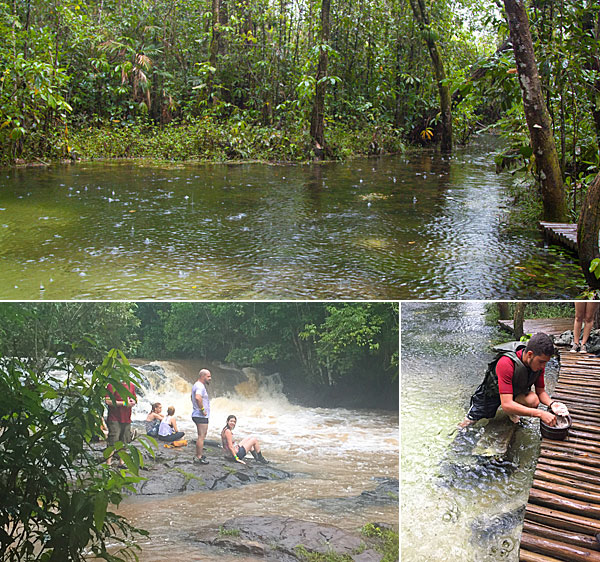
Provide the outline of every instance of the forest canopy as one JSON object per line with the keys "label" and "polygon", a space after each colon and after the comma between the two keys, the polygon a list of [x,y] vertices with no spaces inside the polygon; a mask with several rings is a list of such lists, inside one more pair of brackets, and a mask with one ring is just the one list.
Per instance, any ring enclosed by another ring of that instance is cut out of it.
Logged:
{"label": "forest canopy", "polygon": [[289,392],[302,397],[320,389],[323,396],[343,395],[359,382],[371,399],[381,405],[394,407],[398,400],[398,303],[72,303],[59,303],[0,303],[0,354],[9,357],[29,357],[34,365],[42,366],[50,358],[76,349],[90,361],[100,361],[111,348],[121,349],[128,357],[143,357],[150,360],[170,358],[202,358],[227,362],[241,367],[250,366],[261,368],[270,373],[279,371]]}
{"label": "forest canopy", "polygon": [[[406,142],[439,142],[444,111],[440,109],[440,86],[450,93],[454,142],[466,142],[474,132],[490,126],[500,127],[511,139],[510,148],[498,161],[499,167],[532,161],[504,6],[479,0],[439,1],[377,0],[328,2],[328,37],[323,38],[323,2],[306,1],[156,0],[16,0],[0,2],[0,145],[5,163],[20,158],[73,156],[158,156],[167,158],[234,159],[257,157],[272,159],[307,159],[311,148],[310,129],[315,97],[322,85],[325,136],[334,157],[396,149]],[[591,0],[533,0],[526,5],[545,100],[551,117],[563,171],[574,183],[597,171],[600,130],[599,9]],[[432,64],[432,48],[439,60]]]}

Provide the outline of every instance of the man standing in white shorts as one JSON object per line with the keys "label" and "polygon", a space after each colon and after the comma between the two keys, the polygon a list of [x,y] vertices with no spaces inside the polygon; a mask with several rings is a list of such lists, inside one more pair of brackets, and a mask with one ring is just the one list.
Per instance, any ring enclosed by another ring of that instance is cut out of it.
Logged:
{"label": "man standing in white shorts", "polygon": [[191,399],[193,407],[192,418],[197,428],[198,437],[196,443],[196,455],[193,462],[203,464],[210,464],[203,452],[204,441],[207,434],[210,411],[210,403],[207,388],[211,380],[211,372],[207,369],[200,369],[197,382],[193,385],[191,393]]}

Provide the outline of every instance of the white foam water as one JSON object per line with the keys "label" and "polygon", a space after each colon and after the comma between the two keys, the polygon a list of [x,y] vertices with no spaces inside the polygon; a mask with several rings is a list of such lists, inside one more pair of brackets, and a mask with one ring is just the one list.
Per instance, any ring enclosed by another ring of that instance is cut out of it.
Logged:
{"label": "white foam water", "polygon": [[[234,433],[238,440],[248,435],[257,435],[266,450],[287,456],[305,455],[307,450],[316,455],[333,456],[375,454],[384,450],[398,451],[399,445],[398,414],[372,410],[351,410],[339,408],[316,408],[291,404],[283,393],[281,381],[277,375],[266,377],[252,369],[244,369],[247,380],[231,385],[231,389],[222,395],[213,395],[213,388],[209,387],[211,412],[207,439],[220,440],[220,433],[229,414],[237,416],[237,426]],[[142,390],[143,394],[133,412],[133,420],[143,421],[150,410],[151,403],[160,401],[164,412],[168,406],[174,406],[179,430],[186,431],[186,437],[195,439],[196,429],[191,417],[192,408],[190,396],[192,385],[186,380],[177,362],[157,361],[152,364],[164,368],[164,375],[143,370],[147,383]]]}

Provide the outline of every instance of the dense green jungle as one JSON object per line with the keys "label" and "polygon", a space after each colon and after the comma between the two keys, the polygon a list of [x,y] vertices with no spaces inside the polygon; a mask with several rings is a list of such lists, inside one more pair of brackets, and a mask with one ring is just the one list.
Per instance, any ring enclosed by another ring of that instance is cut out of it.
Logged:
{"label": "dense green jungle", "polygon": [[[392,421],[398,408],[398,303],[105,303],[80,302],[2,303],[0,309],[0,488],[4,500],[0,510],[0,549],[2,561],[101,559],[114,562],[137,559],[143,543],[147,559],[154,559],[148,540],[167,532],[167,548],[173,548],[169,538],[176,537],[177,551],[197,554],[203,546],[185,533],[183,539],[160,518],[152,533],[137,527],[139,519],[128,517],[116,508],[146,480],[156,457],[164,458],[154,439],[141,433],[134,442],[94,445],[101,434],[107,384],[134,383],[139,390],[147,381],[128,361],[135,356],[210,359],[233,365],[259,367],[267,374],[280,370],[284,393],[296,403],[306,402],[309,406],[293,406],[280,394],[277,422],[283,431],[285,408],[293,411],[292,426],[299,425],[298,416],[337,415],[351,419],[355,431],[358,417],[381,416]],[[371,544],[375,541],[387,562],[397,560],[398,531],[369,524],[361,518],[361,536]],[[103,460],[114,451],[124,468],[109,467]],[[316,560],[317,553],[303,549],[295,559]],[[201,495],[205,510],[216,493],[206,490]],[[178,463],[191,461],[190,448],[178,454]],[[348,459],[351,477],[356,479],[356,460]],[[397,424],[389,429],[392,441],[397,444]],[[312,443],[311,457],[319,456],[319,446]],[[214,467],[226,476],[236,469]],[[365,445],[370,447],[374,437],[368,430]],[[347,560],[333,554],[319,560]],[[397,455],[390,454],[391,465],[397,467]],[[143,509],[162,500],[155,497]],[[391,506],[392,523],[398,515]],[[396,470],[390,469],[390,478],[395,478]],[[365,477],[372,481],[372,468]],[[381,463],[381,452],[373,462]]]}
{"label": "dense green jungle", "polygon": [[150,302],[130,303],[70,303],[66,302],[16,303],[2,302],[0,306],[0,355],[12,357],[29,357],[40,369],[51,357],[74,350],[88,361],[99,363],[110,349],[119,348],[130,358],[143,357],[152,360],[159,357],[178,359],[203,358],[242,367],[250,366],[262,369],[267,373],[281,372],[285,393],[298,400],[329,406],[333,404],[396,409],[398,404],[398,303],[206,303],[154,303]]}
{"label": "dense green jungle", "polygon": [[396,0],[292,2],[118,0],[17,0],[0,2],[0,163],[7,165],[101,158],[140,158],[179,161],[222,161],[302,162],[398,152],[412,145],[438,148],[448,153],[480,131],[493,131],[506,139],[502,151],[490,155],[501,174],[520,169],[530,178],[526,193],[517,195],[521,204],[541,202],[540,218],[557,222],[579,222],[580,259],[588,284],[596,289],[600,272],[597,239],[598,230],[600,107],[600,6],[589,0],[535,0],[526,3],[514,2]]}

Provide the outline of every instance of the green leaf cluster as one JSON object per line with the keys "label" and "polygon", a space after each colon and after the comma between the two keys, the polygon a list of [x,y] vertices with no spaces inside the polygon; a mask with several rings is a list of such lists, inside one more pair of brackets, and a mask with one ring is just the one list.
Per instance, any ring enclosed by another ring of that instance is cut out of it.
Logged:
{"label": "green leaf cluster", "polygon": [[[135,539],[146,534],[109,508],[121,502],[125,489],[133,490],[135,483],[140,481],[139,470],[144,462],[136,446],[120,443],[101,454],[93,446],[94,437],[101,435],[102,419],[107,385],[137,380],[135,372],[121,351],[111,350],[99,364],[92,368],[84,353],[74,345],[37,367],[34,358],[4,356],[0,362],[0,490],[3,500],[0,506],[0,548],[6,561],[37,560],[48,561],[85,560],[89,554],[114,562],[136,557]],[[103,461],[113,451],[128,467],[118,471],[111,470]]]}

